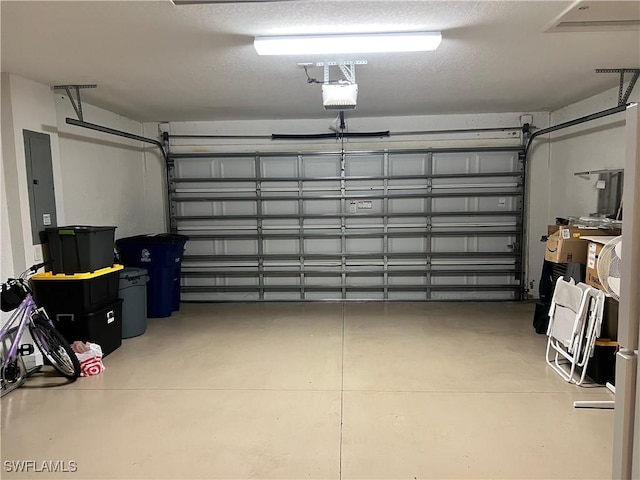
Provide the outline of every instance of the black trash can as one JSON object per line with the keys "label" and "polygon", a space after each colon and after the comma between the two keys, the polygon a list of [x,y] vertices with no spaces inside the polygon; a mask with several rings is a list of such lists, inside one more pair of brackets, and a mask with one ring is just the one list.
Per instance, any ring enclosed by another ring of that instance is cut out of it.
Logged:
{"label": "black trash can", "polygon": [[147,325],[147,317],[146,310],[147,304],[146,285],[149,280],[147,269],[133,267],[129,267],[120,271],[119,282],[119,297],[123,300],[122,313],[122,338],[125,339],[135,337],[145,333]]}
{"label": "black trash can", "polygon": [[145,268],[148,272],[149,278],[147,285],[147,316],[153,318],[168,317],[175,311],[179,310],[180,302],[180,275],[184,246],[189,237],[175,234],[157,234],[155,235],[143,235],[118,239],[116,243],[120,254],[121,262],[127,267]]}

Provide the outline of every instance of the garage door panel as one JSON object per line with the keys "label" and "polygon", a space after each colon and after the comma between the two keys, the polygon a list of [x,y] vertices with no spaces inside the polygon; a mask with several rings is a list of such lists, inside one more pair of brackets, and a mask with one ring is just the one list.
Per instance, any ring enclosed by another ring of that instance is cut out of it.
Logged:
{"label": "garage door panel", "polygon": [[271,215],[294,214],[298,213],[298,204],[297,200],[269,200],[266,196],[262,202],[262,211],[264,215]]}
{"label": "garage door panel", "polygon": [[267,239],[263,241],[264,249],[264,254],[300,254],[300,248],[299,241],[295,239]]}
{"label": "garage door panel", "polygon": [[345,163],[345,173],[349,176],[378,176],[383,175],[384,172],[383,155],[374,155],[368,156],[347,156]]}
{"label": "garage door panel", "polygon": [[359,217],[346,218],[344,222],[346,229],[350,232],[355,234],[359,232],[366,231],[366,229],[374,229],[380,232],[384,227],[384,222],[382,217],[372,217],[369,216],[357,218]]}
{"label": "garage door panel", "polygon": [[298,166],[297,157],[270,157],[266,158],[262,158],[259,163],[261,177],[268,178],[290,177],[294,178],[298,176]]}
{"label": "garage door panel", "polygon": [[324,177],[339,177],[341,169],[340,158],[336,156],[312,156],[310,157],[303,157],[302,164],[303,171],[300,176],[305,178]]}
{"label": "garage door panel", "polygon": [[353,286],[383,286],[384,282],[383,276],[365,276],[354,274],[348,274],[346,277],[346,285]]}
{"label": "garage door panel", "polygon": [[174,230],[192,236],[186,247],[182,282],[184,299],[220,301],[333,300],[429,300],[517,299],[521,297],[522,186],[525,180],[517,147],[512,152],[480,148],[476,151],[385,151],[363,154],[347,154],[344,160],[337,154],[256,154],[178,159],[173,174],[175,187],[171,195]]}
{"label": "garage door panel", "polygon": [[388,240],[388,251],[391,253],[416,253],[427,252],[430,247],[430,240],[424,237],[404,238],[400,237],[400,238],[395,237]]}
{"label": "garage door panel", "polygon": [[369,238],[357,238],[353,239],[346,239],[346,253],[350,254],[367,253],[378,253],[382,251],[383,247],[383,239],[379,238],[375,239]]}
{"label": "garage door panel", "polygon": [[421,176],[428,173],[428,156],[423,153],[409,154],[395,154],[391,153],[389,157],[389,174],[394,176],[405,175],[410,175]]}
{"label": "garage door panel", "polygon": [[517,170],[518,157],[517,153],[506,153],[498,154],[494,153],[490,155],[486,154],[481,154],[477,155],[477,159],[478,171],[487,173],[506,172]]}
{"label": "garage door panel", "polygon": [[337,214],[342,212],[342,208],[340,200],[317,200],[309,201],[307,200],[303,202],[302,213],[307,214]]}
{"label": "garage door panel", "polygon": [[304,252],[314,254],[326,254],[339,255],[341,251],[341,240],[338,238],[320,238],[316,239],[310,239],[304,240]]}

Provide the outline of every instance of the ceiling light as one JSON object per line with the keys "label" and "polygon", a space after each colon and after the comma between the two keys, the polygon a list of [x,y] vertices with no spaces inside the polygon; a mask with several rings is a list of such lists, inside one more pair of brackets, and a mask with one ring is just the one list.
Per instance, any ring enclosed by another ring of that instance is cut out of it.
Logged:
{"label": "ceiling light", "polygon": [[435,50],[441,42],[441,32],[406,32],[404,33],[350,34],[278,36],[267,37],[263,36],[255,37],[254,46],[259,55],[333,54],[356,53],[417,52]]}

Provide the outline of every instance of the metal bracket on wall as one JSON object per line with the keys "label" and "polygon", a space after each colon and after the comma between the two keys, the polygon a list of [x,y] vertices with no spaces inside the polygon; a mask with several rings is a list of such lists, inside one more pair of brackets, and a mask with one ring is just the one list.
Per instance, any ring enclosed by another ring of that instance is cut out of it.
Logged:
{"label": "metal bracket on wall", "polygon": [[[65,90],[79,120],[84,122],[83,117],[82,106],[81,102],[80,89],[93,88],[97,88],[97,84],[88,84],[86,85],[59,85],[53,86],[53,90]],[[71,88],[75,90],[76,99],[75,100],[71,92]]]}
{"label": "metal bracket on wall", "polygon": [[[618,105],[626,104],[633,89],[637,81],[640,76],[640,69],[626,68],[620,68],[616,69],[595,69],[596,73],[617,73],[620,75],[619,86],[619,90]],[[627,88],[623,94],[624,86],[624,81],[626,73],[631,73],[632,75],[630,82]]]}
{"label": "metal bracket on wall", "polygon": [[352,84],[356,83],[355,80],[355,65],[366,65],[368,61],[362,60],[358,61],[337,61],[317,62],[316,66],[320,67],[324,67],[324,84],[330,83],[330,77],[329,72],[331,66],[338,66],[347,81]]}
{"label": "metal bracket on wall", "polygon": [[604,173],[615,173],[624,172],[624,169],[600,169],[596,170],[593,170],[577,172],[574,173],[574,176],[579,176],[588,178],[590,175]]}

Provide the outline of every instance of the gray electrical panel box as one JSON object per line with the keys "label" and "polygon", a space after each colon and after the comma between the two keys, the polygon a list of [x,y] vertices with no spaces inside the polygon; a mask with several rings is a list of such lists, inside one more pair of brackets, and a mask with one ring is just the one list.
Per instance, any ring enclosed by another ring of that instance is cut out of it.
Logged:
{"label": "gray electrical panel box", "polygon": [[39,234],[47,227],[57,226],[54,183],[53,176],[50,136],[46,134],[27,130],[23,130],[30,210],[31,214],[32,236],[34,245],[44,243]]}

